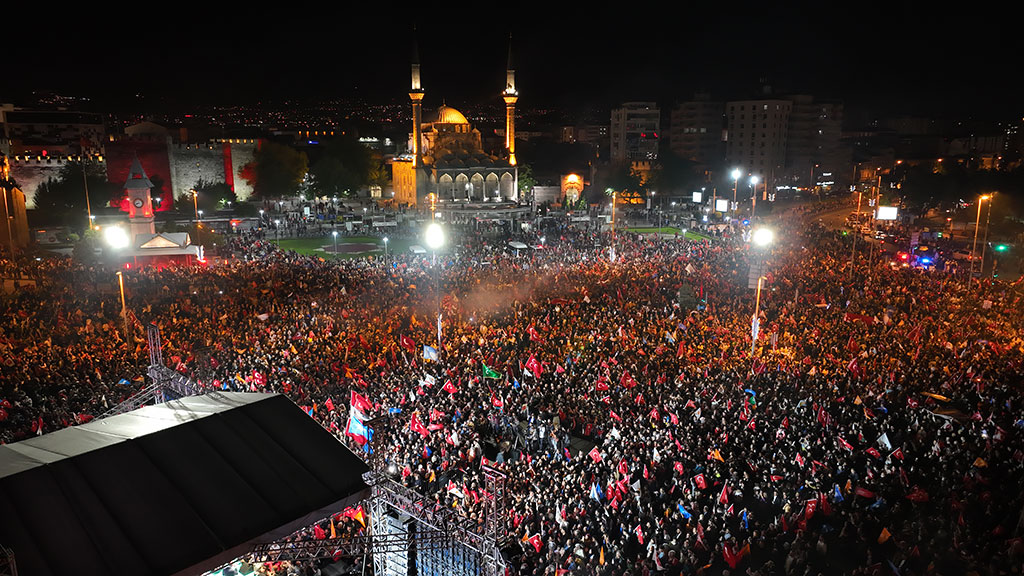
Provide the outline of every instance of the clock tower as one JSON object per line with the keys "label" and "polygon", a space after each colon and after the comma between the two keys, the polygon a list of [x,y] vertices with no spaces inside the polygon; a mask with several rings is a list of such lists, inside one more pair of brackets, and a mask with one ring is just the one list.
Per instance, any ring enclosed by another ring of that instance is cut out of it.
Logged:
{"label": "clock tower", "polygon": [[130,228],[130,233],[133,243],[136,237],[141,234],[155,235],[154,218],[151,195],[152,183],[146,174],[137,156],[133,160],[124,188],[129,204],[128,209]]}

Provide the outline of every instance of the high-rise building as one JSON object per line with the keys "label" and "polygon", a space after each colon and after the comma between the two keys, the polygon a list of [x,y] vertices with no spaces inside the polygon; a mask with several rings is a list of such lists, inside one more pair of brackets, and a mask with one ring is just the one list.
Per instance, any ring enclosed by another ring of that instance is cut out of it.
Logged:
{"label": "high-rise building", "polygon": [[798,95],[789,97],[792,104],[785,164],[786,168],[785,176],[788,184],[802,187],[824,185],[830,185],[836,181],[835,176],[846,169],[850,163],[849,152],[845,152],[840,143],[843,108],[842,103],[816,102],[811,95]]}
{"label": "high-rise building", "polygon": [[706,166],[714,166],[724,159],[723,136],[723,120],[724,104],[719,101],[714,101],[706,94],[697,94],[693,100],[677,104],[671,112],[670,149],[678,156]]}
{"label": "high-rise building", "polygon": [[785,99],[730,101],[725,108],[727,126],[726,161],[729,166],[739,168],[741,172],[759,176],[762,182],[771,181],[784,172],[792,103]]}
{"label": "high-rise building", "polygon": [[660,110],[655,102],[628,102],[612,110],[610,130],[610,156],[612,161],[628,161],[657,160],[658,154],[660,123]]}

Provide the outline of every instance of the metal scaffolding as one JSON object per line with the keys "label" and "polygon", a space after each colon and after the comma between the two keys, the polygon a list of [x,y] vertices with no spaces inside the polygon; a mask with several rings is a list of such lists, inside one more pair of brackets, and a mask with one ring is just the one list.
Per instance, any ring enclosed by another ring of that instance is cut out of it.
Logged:
{"label": "metal scaffolding", "polygon": [[12,550],[0,543],[0,576],[17,576],[18,573],[15,561],[15,557]]}
{"label": "metal scaffolding", "polygon": [[200,395],[206,392],[204,387],[178,372],[163,365],[162,360],[162,347],[159,329],[156,325],[151,323],[147,327],[147,337],[151,363],[147,370],[151,383],[124,401],[98,417],[103,418],[132,411],[148,404],[158,404],[173,399],[189,396]]}
{"label": "metal scaffolding", "polygon": [[[418,575],[426,576],[500,576],[505,574],[505,562],[500,553],[498,541],[493,535],[477,533],[474,522],[445,507],[437,505],[416,492],[376,472],[368,472],[362,476],[371,488],[371,498],[363,503],[370,511],[367,535],[316,539],[308,526],[285,539],[255,546],[250,557],[253,562],[349,557],[372,557],[375,576],[407,576],[410,563],[415,563]],[[489,477],[498,478],[498,483],[488,481],[488,491],[495,495],[493,502],[489,502],[488,516],[501,511],[499,507],[504,501],[504,474],[491,468]],[[501,534],[500,522],[488,520],[487,529]],[[329,522],[329,517],[320,520],[317,524]]]}

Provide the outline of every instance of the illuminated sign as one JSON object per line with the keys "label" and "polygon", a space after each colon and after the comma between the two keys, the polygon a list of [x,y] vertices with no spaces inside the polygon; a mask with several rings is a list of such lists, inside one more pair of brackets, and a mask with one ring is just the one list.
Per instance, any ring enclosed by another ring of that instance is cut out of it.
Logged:
{"label": "illuminated sign", "polygon": [[729,201],[725,199],[717,199],[715,205],[715,210],[721,212],[725,212],[729,210]]}
{"label": "illuminated sign", "polygon": [[692,202],[695,203],[701,203],[702,201],[702,192],[693,192],[692,195]]}
{"label": "illuminated sign", "polygon": [[898,211],[897,207],[893,206],[878,206],[876,217],[877,220],[896,220]]}

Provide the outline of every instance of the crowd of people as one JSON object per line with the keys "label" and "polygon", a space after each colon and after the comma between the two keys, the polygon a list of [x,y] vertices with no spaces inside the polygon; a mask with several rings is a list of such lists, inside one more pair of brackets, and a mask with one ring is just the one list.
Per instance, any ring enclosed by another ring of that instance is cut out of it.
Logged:
{"label": "crowd of people", "polygon": [[[504,550],[512,573],[526,575],[601,574],[813,575],[818,574],[1021,574],[1024,569],[1024,472],[1021,295],[1015,286],[900,268],[851,250],[850,239],[815,223],[813,214],[793,212],[777,224],[788,231],[771,248],[752,247],[740,227],[704,239],[664,239],[618,233],[612,262],[608,234],[547,229],[545,249],[518,255],[482,238],[466,238],[437,257],[439,292],[431,259],[408,255],[371,259],[326,260],[278,250],[274,243],[243,235],[229,241],[240,257],[217,266],[131,270],[125,274],[131,333],[126,339],[112,271],[61,260],[27,260],[17,265],[40,284],[0,300],[0,441],[12,442],[92,419],[139,389],[147,355],[142,324],[157,323],[170,366],[215,389],[284,393],[385,474],[483,526],[490,497],[483,470],[493,468],[508,476]],[[358,533],[367,521],[347,512],[312,531]],[[756,297],[748,278],[751,265],[764,274],[756,333],[751,329]],[[374,429],[372,439],[350,433],[352,417]],[[696,304],[679,296],[685,286],[696,295]]]}

